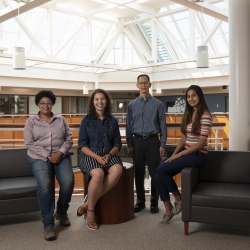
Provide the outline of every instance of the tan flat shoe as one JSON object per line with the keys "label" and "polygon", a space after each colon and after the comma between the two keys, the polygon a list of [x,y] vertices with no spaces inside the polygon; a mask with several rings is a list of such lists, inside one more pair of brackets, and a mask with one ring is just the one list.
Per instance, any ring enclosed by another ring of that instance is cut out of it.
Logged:
{"label": "tan flat shoe", "polygon": [[168,217],[165,213],[161,221],[159,221],[159,223],[164,224],[168,223],[173,217],[174,215],[172,211],[171,212],[169,216]]}
{"label": "tan flat shoe", "polygon": [[[86,222],[88,229],[93,230],[97,230],[98,228],[97,223],[96,225],[96,221],[92,221],[88,222],[86,217]],[[91,210],[87,209],[88,212],[94,212],[94,210]]]}
{"label": "tan flat shoe", "polygon": [[182,210],[182,204],[179,204],[179,205],[175,202],[174,201],[173,213],[174,215],[178,215]]}
{"label": "tan flat shoe", "polygon": [[[78,218],[79,217],[85,214],[86,214],[87,210],[87,208],[83,208],[80,206],[79,208],[78,206],[77,213]],[[86,195],[81,205],[85,203],[87,201],[88,195]]]}

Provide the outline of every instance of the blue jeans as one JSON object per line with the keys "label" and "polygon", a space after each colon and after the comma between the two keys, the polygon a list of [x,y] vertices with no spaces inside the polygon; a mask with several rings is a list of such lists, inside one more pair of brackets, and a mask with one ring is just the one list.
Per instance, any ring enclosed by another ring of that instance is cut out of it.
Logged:
{"label": "blue jeans", "polygon": [[173,178],[173,176],[177,175],[179,173],[185,168],[191,167],[195,167],[198,168],[203,166],[206,162],[207,158],[207,154],[198,151],[187,155],[185,155],[170,162],[165,162],[160,164],[157,168],[157,173],[155,176],[155,181],[160,197],[162,201],[166,201],[170,199],[169,192],[173,192],[178,190],[178,188]]}
{"label": "blue jeans", "polygon": [[28,157],[28,161],[31,169],[36,179],[38,187],[38,199],[44,226],[45,227],[49,227],[54,226],[54,217],[53,217],[55,205],[55,194],[54,177],[55,175],[60,186],[59,197],[57,203],[57,213],[62,214],[66,214],[67,212],[73,191],[74,183],[74,177],[71,160],[71,156],[65,155],[59,164],[54,164],[49,161],[44,161]]}

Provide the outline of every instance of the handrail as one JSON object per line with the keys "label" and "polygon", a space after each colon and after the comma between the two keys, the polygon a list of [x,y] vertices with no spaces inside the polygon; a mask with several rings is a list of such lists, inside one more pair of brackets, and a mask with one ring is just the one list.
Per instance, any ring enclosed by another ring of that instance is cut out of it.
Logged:
{"label": "handrail", "polygon": [[[0,114],[0,118],[3,117],[13,117],[11,118],[18,117],[29,117],[37,114]],[[84,116],[88,113],[80,113],[68,114],[60,113],[62,114],[56,113],[59,115],[70,117],[79,116]],[[183,115],[183,113],[177,112],[178,113],[170,112],[165,112],[165,115],[168,116],[172,116]],[[211,112],[212,115],[229,115],[229,112]],[[123,116],[121,117],[126,118],[127,114],[128,113],[112,113],[112,115],[116,117],[117,116]]]}

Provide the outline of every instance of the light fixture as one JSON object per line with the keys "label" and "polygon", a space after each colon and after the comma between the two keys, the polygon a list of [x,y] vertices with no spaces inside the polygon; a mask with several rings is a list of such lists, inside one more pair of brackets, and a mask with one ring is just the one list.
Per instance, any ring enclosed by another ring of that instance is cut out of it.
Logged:
{"label": "light fixture", "polygon": [[[25,52],[25,48],[23,47],[14,47],[13,52],[13,69],[18,70],[24,70],[26,69]],[[19,2],[20,1],[16,0],[18,3],[18,34],[20,33],[19,16]]]}
{"label": "light fixture", "polygon": [[83,86],[83,94],[87,95],[89,93],[88,89],[88,85],[86,83],[86,70],[85,72],[85,84]]}
{"label": "light fixture", "polygon": [[162,91],[159,81],[159,66],[158,68],[158,72],[157,77],[158,75],[157,79],[158,77],[158,82],[156,88],[156,92],[157,94],[161,94],[162,92]]}
{"label": "light fixture", "polygon": [[[209,61],[208,46],[203,45],[203,7],[201,4],[202,12],[202,23],[201,21],[202,29],[202,39],[201,46],[197,46],[197,51],[196,62],[197,68],[208,68],[209,66]],[[197,2],[204,2],[202,1],[194,1]]]}

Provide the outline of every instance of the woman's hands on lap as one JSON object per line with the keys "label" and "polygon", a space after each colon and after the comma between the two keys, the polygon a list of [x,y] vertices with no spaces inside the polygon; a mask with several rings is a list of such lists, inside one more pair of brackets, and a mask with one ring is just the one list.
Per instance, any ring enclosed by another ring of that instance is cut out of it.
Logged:
{"label": "woman's hands on lap", "polygon": [[48,160],[52,163],[56,164],[60,163],[61,159],[63,155],[62,152],[58,151],[59,152],[50,153],[47,158],[48,158]]}
{"label": "woman's hands on lap", "polygon": [[176,159],[181,157],[182,156],[181,153],[180,153],[173,155],[164,162],[170,162]]}
{"label": "woman's hands on lap", "polygon": [[108,164],[109,160],[110,160],[111,156],[110,154],[107,154],[103,156],[104,157],[98,156],[96,159],[98,162],[99,163],[102,165],[104,165]]}

